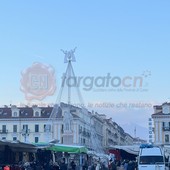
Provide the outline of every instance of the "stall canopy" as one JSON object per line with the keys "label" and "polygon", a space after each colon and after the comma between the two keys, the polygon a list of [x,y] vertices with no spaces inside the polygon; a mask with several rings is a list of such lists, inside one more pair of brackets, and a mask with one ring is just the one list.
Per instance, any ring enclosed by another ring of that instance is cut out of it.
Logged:
{"label": "stall canopy", "polygon": [[49,142],[45,142],[31,143],[34,145],[39,149],[46,149],[58,143],[60,141],[55,139],[53,140],[52,140]]}
{"label": "stall canopy", "polygon": [[55,145],[50,143],[44,142],[40,142],[38,143],[33,143],[33,145],[34,145],[39,149],[45,149],[51,147],[53,145]]}
{"label": "stall canopy", "polygon": [[36,152],[37,150],[36,146],[30,143],[26,143],[18,141],[12,141],[4,140],[0,140],[0,150],[4,150],[5,149],[5,145],[6,146],[10,147],[12,151],[25,152]]}
{"label": "stall canopy", "polygon": [[76,153],[87,153],[87,148],[83,146],[78,146],[70,145],[56,144],[54,145],[47,148],[47,149],[52,151],[61,152]]}
{"label": "stall canopy", "polygon": [[117,146],[112,146],[108,149],[117,149],[122,150],[130,154],[136,155],[140,154],[139,153],[140,146],[138,145],[123,146],[121,146],[115,145]]}

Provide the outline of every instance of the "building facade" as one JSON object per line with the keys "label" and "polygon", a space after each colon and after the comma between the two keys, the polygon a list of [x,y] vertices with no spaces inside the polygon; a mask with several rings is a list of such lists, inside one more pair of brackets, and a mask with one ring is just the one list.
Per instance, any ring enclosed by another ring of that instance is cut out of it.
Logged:
{"label": "building facade", "polygon": [[154,136],[154,143],[157,144],[170,144],[170,103],[163,103],[162,105],[158,105],[154,106],[154,114],[152,114],[152,116],[154,124],[154,130],[153,128]]}
{"label": "building facade", "polygon": [[[56,113],[52,106],[43,107],[39,107],[35,105],[31,107],[16,107],[18,106],[4,107],[0,108],[0,139],[5,140],[18,140],[24,142],[31,142],[35,143],[42,142],[48,142],[52,140],[56,140],[64,144],[83,145],[90,149],[94,149],[99,151],[103,148],[110,146],[117,145],[127,145],[133,144],[132,138],[129,134],[125,133],[123,129],[116,123],[111,120],[113,119],[107,119],[105,114],[100,115],[96,112],[89,112],[88,110],[62,103],[61,103]],[[50,117],[52,112],[54,112],[52,117]],[[70,112],[70,114],[67,113]]]}
{"label": "building facade", "polygon": [[104,144],[104,147],[115,145],[119,145],[120,144],[119,141],[118,126],[115,122],[112,121],[112,118],[108,119],[105,117],[104,122],[103,132],[104,136],[104,142],[103,140]]}

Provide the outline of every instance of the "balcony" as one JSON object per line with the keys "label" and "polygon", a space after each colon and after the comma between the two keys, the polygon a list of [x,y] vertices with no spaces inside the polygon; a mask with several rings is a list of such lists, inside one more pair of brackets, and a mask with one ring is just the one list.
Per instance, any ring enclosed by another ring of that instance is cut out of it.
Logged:
{"label": "balcony", "polygon": [[86,131],[84,131],[82,132],[83,136],[86,136]]}
{"label": "balcony", "polygon": [[91,134],[92,133],[88,132],[86,134],[89,139],[91,135]]}
{"label": "balcony", "polygon": [[162,129],[164,130],[162,131],[170,131],[170,125],[169,127],[165,127],[165,125]]}
{"label": "balcony", "polygon": [[80,127],[79,131],[80,135],[82,133],[82,129]]}
{"label": "balcony", "polygon": [[108,135],[111,135],[111,131],[110,130],[106,130],[108,131]]}
{"label": "balcony", "polygon": [[114,135],[115,138],[118,138],[118,134],[116,132]]}
{"label": "balcony", "polygon": [[125,138],[124,137],[120,137],[120,140],[124,142],[125,140]]}
{"label": "balcony", "polygon": [[113,139],[108,138],[108,144],[113,144],[114,143]]}
{"label": "balcony", "polygon": [[8,132],[8,130],[0,130],[0,134],[7,134]]}
{"label": "balcony", "polygon": [[90,132],[82,131],[82,134],[85,138],[86,137],[90,138],[91,134]]}

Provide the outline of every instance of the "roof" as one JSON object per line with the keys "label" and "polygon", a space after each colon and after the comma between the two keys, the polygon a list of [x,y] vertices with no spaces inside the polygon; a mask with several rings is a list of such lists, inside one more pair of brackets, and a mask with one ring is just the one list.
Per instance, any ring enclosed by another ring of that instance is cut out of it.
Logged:
{"label": "roof", "polygon": [[161,105],[170,105],[170,103],[169,102],[165,102]]}
{"label": "roof", "polygon": [[152,117],[157,116],[169,116],[170,114],[170,113],[167,114],[166,112],[166,114],[162,112],[160,112],[152,114]]}
{"label": "roof", "polygon": [[[19,110],[19,116],[17,117],[13,117],[12,114],[12,109],[14,108],[8,107],[1,107],[0,110],[0,119],[7,119],[12,118],[10,119],[23,118],[49,118],[51,113],[53,109],[53,107],[49,107],[49,106],[47,107],[38,107],[36,108],[40,109],[40,115],[42,116],[34,116],[34,111],[35,107],[16,107],[15,109]],[[55,117],[58,118],[62,118],[62,111],[60,107],[59,106],[58,112]],[[75,115],[72,116],[76,117]]]}
{"label": "roof", "polygon": [[163,113],[161,112],[156,113],[152,114],[152,116],[157,115],[163,115]]}

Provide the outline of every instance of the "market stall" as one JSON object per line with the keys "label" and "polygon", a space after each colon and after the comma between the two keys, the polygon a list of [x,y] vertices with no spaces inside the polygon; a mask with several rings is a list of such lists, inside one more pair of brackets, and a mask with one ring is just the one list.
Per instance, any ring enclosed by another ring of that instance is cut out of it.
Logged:
{"label": "market stall", "polygon": [[10,167],[12,167],[16,165],[18,166],[19,164],[27,162],[30,162],[34,160],[34,154],[36,153],[37,149],[35,145],[18,141],[14,141],[0,140],[0,168],[4,167],[6,165],[10,165]]}
{"label": "market stall", "polygon": [[69,145],[59,144],[55,144],[51,146],[46,149],[49,150],[53,152],[55,152],[55,154],[56,158],[55,156],[56,161],[60,163],[60,161],[64,158],[65,161],[68,167],[70,166],[71,162],[75,161],[73,162],[77,165],[75,166],[82,167],[84,165],[88,158],[87,151],[88,151],[86,147],[85,146]]}
{"label": "market stall", "polygon": [[140,146],[138,145],[132,145],[124,146],[114,145],[116,146],[111,146],[108,148],[108,152],[115,155],[115,159],[119,161],[119,160],[123,159],[121,160],[127,159],[132,160],[136,160],[137,155],[138,157]]}

